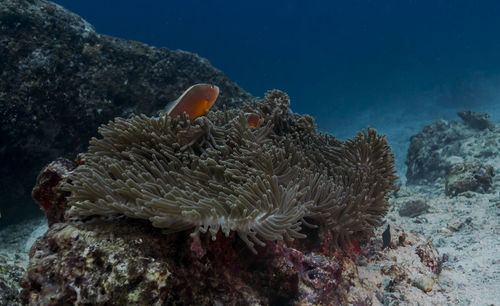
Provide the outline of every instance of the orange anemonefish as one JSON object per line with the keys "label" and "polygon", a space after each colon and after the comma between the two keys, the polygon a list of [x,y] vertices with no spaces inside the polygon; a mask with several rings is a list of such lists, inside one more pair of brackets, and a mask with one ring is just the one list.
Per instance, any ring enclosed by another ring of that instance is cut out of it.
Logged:
{"label": "orange anemonefish", "polygon": [[195,84],[187,89],[179,98],[169,104],[166,109],[166,113],[172,116],[182,115],[184,112],[188,114],[190,119],[193,120],[206,114],[208,110],[212,107],[217,98],[219,93],[219,89],[217,86],[209,84]]}

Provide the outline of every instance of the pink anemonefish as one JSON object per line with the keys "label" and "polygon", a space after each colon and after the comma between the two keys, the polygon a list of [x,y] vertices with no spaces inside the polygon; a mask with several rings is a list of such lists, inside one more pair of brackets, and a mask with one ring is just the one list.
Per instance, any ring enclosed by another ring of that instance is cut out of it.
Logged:
{"label": "pink anemonefish", "polygon": [[244,115],[246,115],[248,123],[249,126],[255,128],[259,127],[264,123],[264,119],[261,119],[258,114],[252,113],[248,113]]}
{"label": "pink anemonefish", "polygon": [[209,84],[195,84],[184,91],[182,95],[177,99],[169,104],[166,109],[166,113],[172,116],[182,115],[184,112],[188,114],[190,119],[193,120],[206,114],[213,105],[219,94],[219,89],[217,86]]}

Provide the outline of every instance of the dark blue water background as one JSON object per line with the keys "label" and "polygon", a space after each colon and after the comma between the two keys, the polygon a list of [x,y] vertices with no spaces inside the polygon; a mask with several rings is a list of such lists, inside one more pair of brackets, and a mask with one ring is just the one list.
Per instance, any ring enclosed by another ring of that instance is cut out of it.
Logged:
{"label": "dark blue water background", "polygon": [[350,1],[261,1],[186,0],[182,1],[87,1],[60,0],[56,2],[77,13],[94,25],[98,32],[143,42],[153,46],[187,50],[206,58],[230,78],[252,94],[262,96],[266,90],[276,88],[286,91],[291,97],[293,111],[314,115],[320,129],[342,137],[353,135],[358,129],[371,125],[395,138],[407,139],[408,134],[419,131],[425,123],[441,118],[454,118],[456,110],[469,109],[479,111],[498,110],[500,81],[500,1],[472,1],[454,0],[412,1],[408,0]]}

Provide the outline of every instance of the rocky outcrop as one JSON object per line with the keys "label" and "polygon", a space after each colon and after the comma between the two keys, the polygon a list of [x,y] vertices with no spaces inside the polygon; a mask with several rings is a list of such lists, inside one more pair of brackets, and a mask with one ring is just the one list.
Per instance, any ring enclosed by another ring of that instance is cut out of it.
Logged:
{"label": "rocky outcrop", "polygon": [[[406,162],[408,169],[406,175],[408,184],[424,184],[439,181],[444,183],[454,165],[466,163],[482,164],[485,168],[489,164],[497,174],[499,169],[500,127],[489,121],[481,121],[481,119],[487,120],[487,115],[468,112],[459,112],[460,116],[464,119],[464,122],[439,120],[428,125],[419,133],[411,137]],[[479,129],[480,124],[487,127]]]}
{"label": "rocky outcrop", "polygon": [[251,97],[206,60],[194,54],[182,51],[172,51],[165,48],[158,49],[136,42],[111,37],[96,33],[91,25],[78,16],[51,2],[42,0],[3,0],[0,6],[0,71],[0,185],[10,187],[0,189],[0,210],[2,214],[1,225],[17,221],[18,216],[22,218],[38,214],[37,206],[33,205],[29,195],[37,173],[45,164],[59,156],[74,158],[75,154],[86,149],[89,139],[96,134],[97,127],[117,116],[125,117],[132,113],[152,114],[176,98],[187,88],[195,83],[208,82],[219,86],[221,91],[215,110],[225,105],[229,108],[238,106],[243,99],[248,101]]}

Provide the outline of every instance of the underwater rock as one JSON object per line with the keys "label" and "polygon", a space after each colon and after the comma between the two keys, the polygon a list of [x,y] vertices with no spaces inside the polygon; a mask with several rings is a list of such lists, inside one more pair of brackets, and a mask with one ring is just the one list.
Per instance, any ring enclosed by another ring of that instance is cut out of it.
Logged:
{"label": "underwater rock", "polygon": [[238,107],[243,100],[247,101],[253,98],[215,68],[205,59],[188,52],[151,47],[141,43],[98,34],[88,22],[58,5],[48,1],[1,0],[0,9],[0,65],[1,69],[0,90],[0,185],[10,187],[0,190],[1,226],[17,222],[21,218],[39,215],[39,210],[29,197],[34,177],[44,165],[60,156],[71,157],[84,150],[99,125],[117,116],[127,116],[132,113],[154,114],[176,98],[187,88],[195,83],[208,82],[218,86],[221,91],[214,109]]}
{"label": "underwater rock", "polygon": [[459,117],[463,120],[464,123],[470,127],[475,129],[482,130],[486,129],[493,130],[494,126],[494,124],[493,123],[489,121],[490,115],[485,113],[478,113],[470,111],[461,111],[457,113]]}
{"label": "underwater rock", "polygon": [[452,167],[456,164],[467,162],[475,162],[492,165],[496,171],[500,170],[500,165],[496,160],[500,154],[499,150],[500,144],[500,130],[493,123],[491,128],[480,130],[471,127],[463,122],[439,120],[424,127],[421,132],[411,137],[407,157],[405,162],[408,167],[406,175],[407,183],[411,185],[437,182],[444,183]]}
{"label": "underwater rock", "polygon": [[364,299],[372,294],[360,287],[355,295],[348,291],[359,281],[353,259],[347,253],[339,252],[331,256],[306,252],[286,246],[283,242],[271,243],[256,256],[252,255],[242,242],[233,235],[226,240],[221,236],[214,242],[208,236],[190,237],[186,232],[166,235],[143,221],[123,219],[113,221],[98,219],[83,223],[58,223],[53,225],[44,236],[36,242],[30,252],[30,264],[27,275],[22,282],[22,301],[27,304],[90,304],[127,305],[138,304],[145,305],[182,304],[199,305],[232,304],[240,305],[301,304],[308,302],[312,304],[327,303],[340,304],[352,300]]}
{"label": "underwater rock", "polygon": [[490,165],[484,165],[480,163],[473,162],[471,163],[464,163],[456,164],[451,168],[446,180],[445,191],[446,195],[450,196],[454,196],[467,191],[472,191],[482,193],[488,192],[492,186],[494,174],[494,168]]}
{"label": "underwater rock", "polygon": [[414,199],[416,200],[411,200],[405,203],[403,207],[399,210],[399,215],[402,216],[409,217],[411,218],[416,217],[428,211],[429,206],[426,202],[420,199]]}

